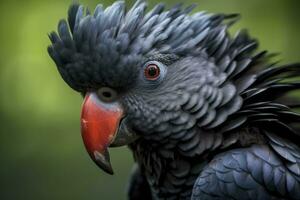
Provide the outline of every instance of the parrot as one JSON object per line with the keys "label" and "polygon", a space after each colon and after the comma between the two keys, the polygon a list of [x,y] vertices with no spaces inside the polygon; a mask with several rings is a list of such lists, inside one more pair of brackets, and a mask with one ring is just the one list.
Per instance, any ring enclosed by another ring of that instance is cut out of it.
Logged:
{"label": "parrot", "polygon": [[109,153],[110,147],[128,146],[133,155],[134,163],[129,182],[127,198],[133,200],[141,199],[146,200],[172,199],[195,200],[232,199],[260,199],[264,200],[289,199],[300,199],[300,136],[299,127],[300,115],[296,112],[300,105],[289,94],[300,89],[300,63],[282,64],[272,59],[278,55],[259,49],[259,42],[250,36],[247,29],[241,29],[232,35],[230,29],[240,18],[239,14],[210,13],[205,11],[194,12],[195,5],[186,6],[177,4],[169,8],[162,2],[148,9],[147,1],[138,0],[128,9],[125,1],[117,1],[106,7],[98,4],[93,12],[78,3],[72,3],[69,8],[67,18],[59,21],[57,31],[49,32],[50,44],[47,50],[63,80],[84,98],[80,118],[82,139],[88,154],[97,166],[109,174],[113,174]]}

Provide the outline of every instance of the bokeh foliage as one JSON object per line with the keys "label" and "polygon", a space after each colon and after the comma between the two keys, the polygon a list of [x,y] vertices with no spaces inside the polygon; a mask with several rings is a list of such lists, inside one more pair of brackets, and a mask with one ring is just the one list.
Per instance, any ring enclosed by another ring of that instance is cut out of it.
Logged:
{"label": "bokeh foliage", "polygon": [[[71,199],[75,200],[86,199],[125,199],[125,190],[133,159],[127,148],[111,149],[112,162],[115,172],[114,176],[106,175],[96,167],[89,158],[83,146],[80,135],[79,118],[82,98],[68,87],[59,76],[54,64],[47,54],[46,48],[49,44],[47,33],[56,29],[58,20],[66,17],[66,12],[71,0],[59,0],[45,1],[29,0],[25,1],[9,0],[0,0],[0,26],[1,30],[0,47],[0,152],[1,157],[0,168],[0,199],[6,200],[23,199]],[[242,20],[232,28],[232,33],[241,28],[248,28],[251,34],[260,40],[262,49],[267,49],[273,52],[282,52],[278,59],[282,59],[284,63],[300,61],[300,13],[299,15],[300,1],[296,0],[193,0],[183,1],[187,4],[195,2],[199,4],[196,10],[205,10],[213,12],[242,13]],[[83,0],[79,2],[93,9],[99,1],[95,0]],[[176,4],[177,0],[164,1],[169,5]],[[113,1],[101,0],[101,4],[108,5]],[[148,4],[153,5],[159,1],[150,0]],[[132,0],[127,2],[132,5]]]}

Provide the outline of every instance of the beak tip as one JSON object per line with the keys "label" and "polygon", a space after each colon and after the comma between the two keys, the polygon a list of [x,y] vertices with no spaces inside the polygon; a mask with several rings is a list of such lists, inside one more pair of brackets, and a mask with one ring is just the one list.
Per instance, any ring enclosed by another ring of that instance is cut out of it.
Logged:
{"label": "beak tip", "polygon": [[106,172],[111,175],[115,174],[114,173],[110,162],[110,159],[108,151],[107,150],[103,153],[101,153],[97,151],[94,151],[94,160],[97,165]]}

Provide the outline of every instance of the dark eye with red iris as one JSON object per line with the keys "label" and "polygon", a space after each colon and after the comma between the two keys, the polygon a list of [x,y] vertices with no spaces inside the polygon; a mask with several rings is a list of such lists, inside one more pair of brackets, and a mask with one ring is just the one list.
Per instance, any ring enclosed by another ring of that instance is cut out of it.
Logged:
{"label": "dark eye with red iris", "polygon": [[160,71],[159,67],[155,64],[150,64],[145,68],[144,73],[145,77],[149,80],[155,80],[159,77],[160,73]]}

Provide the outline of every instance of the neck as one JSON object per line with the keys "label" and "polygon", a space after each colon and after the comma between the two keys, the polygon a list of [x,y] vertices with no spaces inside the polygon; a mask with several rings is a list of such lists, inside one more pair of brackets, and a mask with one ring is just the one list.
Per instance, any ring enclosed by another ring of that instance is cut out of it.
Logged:
{"label": "neck", "polygon": [[193,158],[189,158],[173,151],[167,150],[163,147],[152,146],[151,143],[141,140],[132,145],[133,153],[136,161],[140,167],[142,172],[145,176],[151,188],[154,197],[161,198],[176,197],[176,199],[184,199],[190,197],[193,186],[194,183],[201,171],[205,163],[204,155],[198,157],[198,159]]}
{"label": "neck", "polygon": [[[156,145],[157,143],[146,140],[139,140],[131,145],[135,159],[149,184],[154,197],[160,198],[164,199],[170,197],[178,199],[185,199],[186,197],[190,197],[194,183],[204,167],[220,150],[225,151],[234,148],[238,148],[253,145],[251,144],[263,142],[263,139],[257,131],[245,130],[237,133],[228,134],[226,137],[221,134],[215,133],[209,133],[202,135],[198,145],[200,150],[195,151],[194,147],[192,152],[191,150],[189,156],[185,151],[184,155],[176,146],[173,148],[167,148],[166,145]],[[251,135],[247,133],[251,131]]]}

